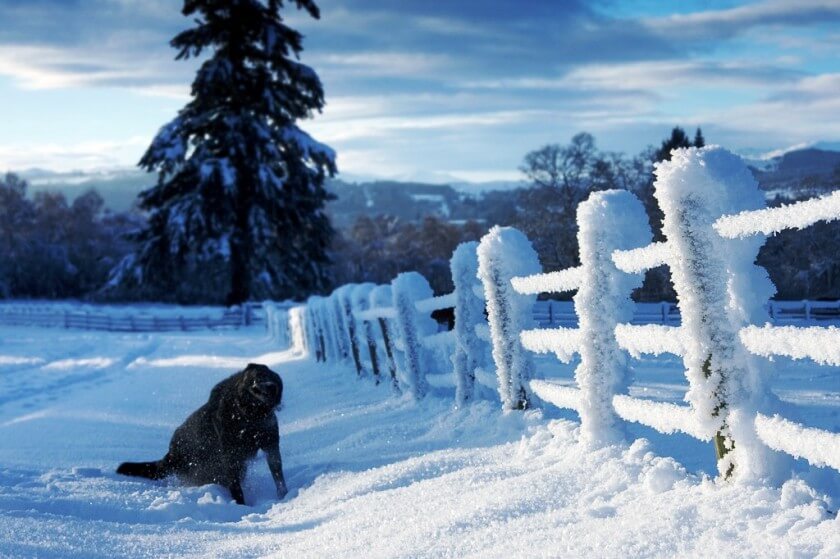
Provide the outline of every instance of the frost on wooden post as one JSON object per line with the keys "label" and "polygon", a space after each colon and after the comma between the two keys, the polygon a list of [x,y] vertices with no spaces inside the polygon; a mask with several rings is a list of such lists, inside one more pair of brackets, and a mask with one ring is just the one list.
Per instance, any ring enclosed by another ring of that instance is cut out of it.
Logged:
{"label": "frost on wooden post", "polygon": [[288,311],[281,309],[272,301],[264,301],[262,304],[266,318],[266,325],[270,339],[284,347],[291,347],[291,341],[289,335],[289,320]]}
{"label": "frost on wooden post", "polygon": [[377,319],[379,336],[384,353],[393,390],[400,391],[397,376],[398,362],[402,362],[402,354],[395,346],[395,338],[397,331],[394,317],[388,315],[393,314],[393,298],[391,285],[382,285],[374,288],[370,293],[370,308],[379,311]]}
{"label": "frost on wooden post", "polygon": [[627,356],[618,345],[615,336],[615,329],[618,324],[631,322],[635,306],[630,297],[632,291],[642,285],[644,277],[640,272],[631,274],[620,271],[613,262],[612,253],[616,250],[634,249],[649,244],[652,236],[644,206],[634,194],[622,190],[594,192],[578,206],[577,215],[581,278],[577,293],[573,299],[579,319],[579,352],[582,359],[574,374],[581,393],[579,412],[581,417],[581,440],[588,444],[597,445],[608,444],[622,439],[621,423],[613,408],[613,396],[626,390],[627,378]]}
{"label": "frost on wooden post", "polygon": [[337,346],[337,334],[332,316],[332,303],[330,298],[324,297],[316,297],[314,309],[323,330],[325,350],[325,360],[332,362],[339,361],[341,358],[339,349]]}
{"label": "frost on wooden post", "polygon": [[335,290],[330,296],[329,312],[331,324],[331,327],[335,333],[336,343],[340,360],[345,361],[350,358],[350,341],[346,325],[346,321],[339,296],[342,289],[346,289],[348,286],[342,286]]}
{"label": "frost on wooden post", "polygon": [[480,285],[477,277],[478,271],[477,242],[466,242],[459,245],[455,250],[450,261],[451,274],[454,286],[455,302],[455,350],[452,356],[456,388],[456,401],[462,403],[472,399],[474,394],[475,374],[476,368],[484,365],[483,358],[487,344],[476,335],[476,326],[486,324],[484,299],[476,293],[475,286]]}
{"label": "frost on wooden post", "polygon": [[753,424],[756,411],[763,410],[773,402],[763,382],[757,359],[749,355],[740,342],[738,333],[745,325],[766,322],[770,319],[763,306],[775,290],[765,270],[753,264],[765,238],[761,235],[738,239],[723,239],[712,226],[722,216],[765,207],[764,197],[751,173],[738,157],[717,146],[673,150],[671,161],[658,164],[656,170],[655,196],[664,213],[663,229],[672,253],[671,272],[682,315],[684,339],[684,358],[690,387],[686,397],[695,411],[700,429],[714,437],[719,470],[725,477],[733,473],[741,480],[777,476],[775,461],[780,458],[758,440]]}
{"label": "frost on wooden post", "polygon": [[379,361],[374,333],[370,322],[366,320],[362,320],[358,319],[358,315],[369,309],[370,305],[369,297],[371,292],[376,286],[372,283],[363,283],[355,286],[350,295],[350,301],[353,315],[356,323],[355,336],[359,349],[360,355],[367,353],[371,369],[378,385],[380,372]]}
{"label": "frost on wooden post", "polygon": [[303,322],[304,344],[306,353],[313,357],[318,358],[317,351],[316,332],[314,316],[308,301],[307,303],[303,308]]}
{"label": "frost on wooden post", "polygon": [[436,332],[437,326],[434,320],[427,314],[418,312],[415,305],[417,301],[433,297],[433,292],[426,279],[418,272],[406,272],[398,275],[392,282],[393,305],[395,309],[398,334],[402,343],[404,355],[400,384],[416,398],[422,398],[427,391],[426,372],[426,358],[422,339]]}
{"label": "frost on wooden post", "polygon": [[306,349],[305,342],[305,329],[304,318],[306,307],[302,305],[294,307],[289,310],[289,323],[291,338],[291,348],[297,353],[305,353]]}
{"label": "frost on wooden post", "polygon": [[520,333],[535,326],[532,313],[536,295],[520,295],[513,288],[510,281],[514,277],[541,273],[541,268],[537,255],[527,237],[516,228],[495,226],[482,238],[477,250],[479,265],[478,274],[484,288],[492,347],[492,353],[498,376],[500,397],[504,409],[525,409],[528,405],[527,381],[533,376],[534,365],[531,357],[520,341]]}
{"label": "frost on wooden post", "polygon": [[339,312],[342,319],[350,355],[353,364],[358,376],[364,376],[366,373],[361,358],[361,348],[358,342],[357,325],[353,315],[351,303],[351,295],[357,284],[346,284],[339,288],[336,292],[339,303]]}
{"label": "frost on wooden post", "polygon": [[310,353],[315,355],[317,361],[325,361],[326,359],[324,352],[324,337],[323,324],[317,311],[318,297],[313,296],[308,299],[306,304],[307,308],[307,320],[310,330]]}

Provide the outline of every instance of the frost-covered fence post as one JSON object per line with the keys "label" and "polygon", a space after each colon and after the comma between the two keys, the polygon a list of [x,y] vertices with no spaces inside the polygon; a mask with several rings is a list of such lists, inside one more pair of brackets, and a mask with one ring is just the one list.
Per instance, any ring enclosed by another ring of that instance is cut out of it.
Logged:
{"label": "frost-covered fence post", "polygon": [[318,349],[321,355],[321,361],[329,361],[332,357],[329,351],[329,322],[327,321],[323,311],[325,299],[319,296],[309,298],[309,306],[312,310],[312,314],[315,321],[315,326],[318,332]]}
{"label": "frost-covered fence post", "polygon": [[516,228],[495,226],[482,238],[477,251],[479,266],[478,274],[484,288],[492,346],[492,352],[497,371],[501,401],[504,409],[510,410],[527,408],[529,403],[527,384],[534,371],[534,365],[531,357],[520,342],[520,332],[534,327],[533,308],[537,296],[517,294],[509,281],[515,276],[541,273],[541,268],[537,255],[527,237]]}
{"label": "frost-covered fence post", "polygon": [[396,311],[396,318],[397,328],[403,345],[404,356],[401,383],[415,398],[422,398],[427,391],[426,370],[422,339],[436,332],[436,323],[430,316],[418,312],[415,305],[416,301],[433,297],[433,291],[425,278],[417,272],[406,272],[398,275],[392,282],[393,305]]}
{"label": "frost-covered fence post", "polygon": [[339,292],[347,286],[343,286],[333,291],[330,297],[329,312],[331,319],[332,327],[335,333],[336,345],[339,355],[338,357],[340,361],[346,361],[350,356],[350,342],[345,323],[344,315],[339,298]]}
{"label": "frost-covered fence post", "polygon": [[270,301],[264,301],[262,304],[265,314],[266,320],[266,327],[269,337],[273,341],[279,341],[280,333],[280,326],[278,314],[279,311],[274,303]]}
{"label": "frost-covered fence post", "polygon": [[455,351],[452,356],[456,388],[456,401],[461,404],[473,399],[476,368],[484,364],[483,359],[486,342],[480,339],[476,333],[476,325],[486,324],[484,299],[477,294],[475,288],[481,285],[478,279],[478,242],[468,242],[459,244],[453,253],[450,263],[451,272],[456,300],[455,309]]}
{"label": "frost-covered fence post", "polygon": [[313,340],[316,358],[316,361],[322,362],[326,362],[324,325],[318,312],[318,304],[320,297],[316,296],[312,296],[307,301],[308,316],[312,324]]}
{"label": "frost-covered fence post", "polygon": [[277,304],[271,301],[265,301],[261,304],[265,312],[266,320],[266,325],[270,339],[280,344],[285,347],[291,347],[292,343],[289,328],[289,314],[288,310],[279,308]]}
{"label": "frost-covered fence post", "polygon": [[331,299],[327,297],[318,297],[315,308],[315,312],[322,326],[325,340],[325,361],[339,361],[341,358],[340,351],[337,345],[337,332],[335,326],[335,322],[331,311],[332,307]]}
{"label": "frost-covered fence post", "polygon": [[[369,352],[370,362],[376,385],[380,380],[380,374],[377,350],[375,339],[371,325],[369,321],[356,318],[356,342],[361,351],[361,346],[366,346]],[[369,300],[371,291],[376,287],[373,283],[363,283],[356,286],[350,293],[350,299],[352,310],[354,317],[370,308]]]}
{"label": "frost-covered fence post", "polygon": [[366,372],[361,361],[360,348],[357,332],[357,325],[353,315],[351,300],[351,294],[356,285],[354,284],[348,284],[341,287],[337,290],[337,299],[339,303],[339,309],[346,334],[346,338],[357,376],[364,376]]}
{"label": "frost-covered fence post", "polygon": [[[377,319],[383,342],[383,347],[388,361],[388,365],[392,386],[395,390],[399,391],[399,384],[397,378],[397,365],[396,356],[397,350],[394,346],[394,341],[393,337],[396,329],[393,324],[393,319],[388,318],[380,315]],[[373,289],[370,294],[370,308],[375,309],[392,308],[393,302],[392,290],[390,285],[381,285]]]}
{"label": "frost-covered fence post", "polygon": [[626,388],[627,356],[617,343],[614,332],[617,324],[631,321],[634,313],[634,304],[630,297],[633,290],[641,286],[644,279],[644,273],[630,274],[620,271],[613,262],[612,253],[616,250],[634,249],[649,244],[652,236],[644,206],[634,194],[622,190],[611,190],[593,193],[577,208],[578,238],[581,266],[581,280],[576,294],[573,299],[579,320],[581,362],[574,373],[581,394],[579,411],[582,425],[582,438],[596,444],[612,443],[622,438],[621,423],[613,407],[613,396]]}
{"label": "frost-covered fence post", "polygon": [[306,351],[305,342],[305,318],[306,307],[301,305],[294,307],[289,310],[289,324],[291,333],[292,349],[297,353],[302,353]]}
{"label": "frost-covered fence post", "polygon": [[740,477],[762,477],[773,461],[770,452],[757,438],[753,423],[756,410],[768,396],[757,365],[740,343],[738,333],[745,325],[770,321],[763,306],[775,290],[765,271],[753,264],[764,239],[761,235],[735,240],[722,239],[712,226],[720,216],[765,207],[765,200],[755,180],[740,158],[717,146],[674,150],[671,161],[660,163],[656,169],[655,196],[664,213],[663,229],[672,255],[671,272],[681,311],[686,373],[690,386],[687,397],[703,430],[713,436],[719,471],[726,478],[735,472]]}
{"label": "frost-covered fence post", "polygon": [[305,351],[311,355],[315,355],[318,360],[315,323],[314,316],[311,305],[307,303],[303,305],[302,318]]}

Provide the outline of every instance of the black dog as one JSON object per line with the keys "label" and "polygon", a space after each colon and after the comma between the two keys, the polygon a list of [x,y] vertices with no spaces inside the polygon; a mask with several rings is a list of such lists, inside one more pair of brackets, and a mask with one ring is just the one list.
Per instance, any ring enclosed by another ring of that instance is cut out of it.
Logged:
{"label": "black dog", "polygon": [[152,462],[125,462],[118,467],[117,474],[159,479],[175,474],[184,482],[196,485],[214,483],[226,486],[237,503],[245,504],[241,484],[248,462],[260,449],[266,453],[269,468],[275,481],[278,499],[282,499],[287,493],[280,454],[278,425],[274,410],[281,403],[283,385],[280,377],[263,364],[248,364],[245,369],[218,383],[212,390],[208,401],[191,415],[174,433],[167,454],[160,460]]}

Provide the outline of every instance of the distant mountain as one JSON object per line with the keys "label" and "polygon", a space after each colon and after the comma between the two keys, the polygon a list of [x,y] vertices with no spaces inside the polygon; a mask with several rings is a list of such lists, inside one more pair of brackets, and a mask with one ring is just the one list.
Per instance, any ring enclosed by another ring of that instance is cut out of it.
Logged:
{"label": "distant mountain", "polygon": [[60,173],[42,169],[29,169],[18,173],[29,182],[31,193],[42,191],[61,191],[69,201],[88,190],[95,189],[103,198],[107,207],[114,211],[125,211],[132,207],[136,200],[139,193],[153,185],[156,180],[156,176],[137,169],[130,168],[93,171],[77,171]]}
{"label": "distant mountain", "polygon": [[[327,182],[327,188],[337,195],[338,199],[329,203],[327,210],[338,227],[350,226],[358,216],[387,214],[411,221],[430,215],[456,220],[493,218],[482,213],[497,211],[490,207],[510,205],[510,191],[526,186],[525,181],[468,182],[447,174],[431,172],[413,176],[424,180],[381,179],[359,175],[344,174]],[[780,195],[791,198],[809,196],[840,188],[840,142],[820,142],[806,147],[797,146],[762,154],[754,151],[744,159],[770,199]],[[156,177],[133,167],[85,172],[55,172],[43,169],[29,169],[18,173],[30,183],[30,191],[61,190],[70,201],[90,188],[98,190],[107,207],[115,211],[128,210],[135,202],[139,193],[155,184]]]}
{"label": "distant mountain", "polygon": [[785,152],[780,155],[764,160],[757,164],[754,160],[747,161],[761,188],[766,191],[771,198],[777,195],[789,198],[796,198],[816,195],[840,188],[840,151],[833,151],[808,147]]}

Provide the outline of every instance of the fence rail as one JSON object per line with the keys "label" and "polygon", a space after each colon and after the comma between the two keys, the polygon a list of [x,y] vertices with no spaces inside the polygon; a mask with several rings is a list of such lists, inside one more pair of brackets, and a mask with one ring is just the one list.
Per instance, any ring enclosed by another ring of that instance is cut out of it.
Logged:
{"label": "fence rail", "polygon": [[[581,442],[592,445],[609,444],[624,436],[621,422],[637,422],[667,434],[679,431],[714,445],[721,475],[757,479],[767,478],[780,451],[817,465],[840,469],[840,435],[769,415],[769,396],[761,361],[747,356],[806,358],[822,364],[840,365],[840,306],[840,301],[767,301],[774,290],[764,271],[753,265],[764,234],[840,218],[840,191],[824,198],[768,210],[754,180],[740,160],[718,147],[673,152],[672,161],[659,166],[655,194],[664,213],[665,242],[653,242],[643,204],[627,191],[597,191],[577,207],[580,266],[543,273],[530,241],[516,229],[494,227],[480,242],[459,245],[450,262],[455,291],[435,298],[421,275],[406,272],[384,287],[343,286],[326,298],[313,297],[289,316],[306,318],[299,328],[301,344],[320,360],[355,361],[357,372],[388,359],[394,387],[422,399],[427,390],[426,373],[435,373],[436,355],[444,354],[451,360],[458,405],[469,401],[477,384],[494,387],[505,410],[523,409],[541,401],[576,410],[581,418]],[[672,353],[683,358],[689,389],[684,406],[628,396],[627,360],[646,354]],[[667,264],[680,302],[633,303],[629,295],[641,285],[645,270]],[[574,385],[535,379],[531,352],[551,353],[566,363],[578,358]],[[433,327],[430,314],[453,307],[454,328]],[[538,295],[575,292],[573,301],[537,300]],[[353,290],[355,303],[344,306],[347,290]],[[440,386],[440,374],[434,374],[434,386]],[[353,333],[367,331],[364,340]]]}
{"label": "fence rail", "polygon": [[34,305],[13,303],[0,305],[0,324],[10,326],[30,326],[122,332],[155,332],[188,331],[211,329],[236,328],[265,323],[265,312],[261,304],[249,304],[242,307],[212,309],[205,314],[194,310],[179,315],[177,310],[164,309],[152,311],[101,307],[85,305],[85,310],[77,309],[70,305]]}

